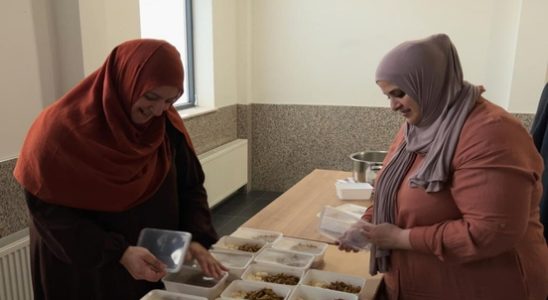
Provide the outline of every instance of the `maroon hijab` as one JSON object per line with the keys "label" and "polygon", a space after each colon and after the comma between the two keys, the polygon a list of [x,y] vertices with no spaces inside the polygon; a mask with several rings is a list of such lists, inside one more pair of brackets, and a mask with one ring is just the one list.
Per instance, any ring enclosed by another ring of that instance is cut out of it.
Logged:
{"label": "maroon hijab", "polygon": [[153,195],[165,178],[171,165],[172,153],[166,133],[166,118],[190,141],[181,119],[173,107],[165,114],[152,120],[144,126],[138,126],[132,122],[130,114],[132,104],[145,93],[160,86],[176,86],[182,95],[184,74],[179,52],[165,41],[142,39],[125,42],[113,49],[102,66],[41,113],[30,128],[14,170],[14,175],[20,184],[31,193],[46,202],[76,208],[103,211],[123,211],[143,202]]}

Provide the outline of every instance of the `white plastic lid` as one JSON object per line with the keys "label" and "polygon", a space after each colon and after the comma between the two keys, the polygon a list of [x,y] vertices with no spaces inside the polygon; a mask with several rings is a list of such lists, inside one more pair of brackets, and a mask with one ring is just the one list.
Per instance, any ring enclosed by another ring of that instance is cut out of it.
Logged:
{"label": "white plastic lid", "polygon": [[140,233],[137,245],[147,249],[157,258],[167,265],[166,270],[168,272],[178,272],[183,263],[185,255],[192,238],[191,234],[187,232],[150,228],[143,228]]}

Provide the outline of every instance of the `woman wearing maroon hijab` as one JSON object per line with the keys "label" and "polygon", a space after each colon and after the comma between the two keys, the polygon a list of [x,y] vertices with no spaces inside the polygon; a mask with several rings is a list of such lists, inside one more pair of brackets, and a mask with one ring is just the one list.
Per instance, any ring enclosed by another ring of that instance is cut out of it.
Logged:
{"label": "woman wearing maroon hijab", "polygon": [[[483,87],[465,82],[457,51],[447,35],[439,34],[424,39],[404,42],[389,52],[381,61],[376,71],[376,83],[388,98],[392,110],[401,114],[405,121],[390,148],[376,183],[374,207],[368,210],[360,223],[347,233],[349,238],[361,233],[371,244],[370,274],[383,272],[388,299],[509,299],[545,300],[548,295],[548,252],[539,220],[539,203],[542,191],[541,175],[543,171],[543,164],[530,136],[521,123],[510,114],[482,97]],[[355,250],[345,236],[340,242],[343,250]]]}
{"label": "woman wearing maroon hijab", "polygon": [[197,260],[206,273],[218,277],[224,269],[205,249],[218,239],[211,222],[211,217],[203,184],[204,175],[182,120],[172,105],[183,93],[183,68],[179,54],[173,46],[163,41],[153,40],[132,40],[117,46],[99,69],[87,77],[64,96],[42,112],[32,126],[26,138],[13,174],[24,189],[32,221],[30,225],[32,274],[35,299],[138,299],[151,289],[163,287],[159,281],[165,274],[165,266],[145,248],[135,246],[141,229],[147,227],[189,231],[194,236],[189,251]]}

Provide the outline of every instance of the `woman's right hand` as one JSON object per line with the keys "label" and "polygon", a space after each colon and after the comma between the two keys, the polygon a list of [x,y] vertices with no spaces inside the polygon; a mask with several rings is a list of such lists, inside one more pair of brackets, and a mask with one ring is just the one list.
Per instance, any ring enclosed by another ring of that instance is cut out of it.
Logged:
{"label": "woman's right hand", "polygon": [[338,248],[343,251],[350,252],[357,252],[364,249],[368,247],[370,243],[368,239],[365,235],[366,231],[365,232],[365,227],[368,223],[360,220],[352,225],[337,241]]}
{"label": "woman's right hand", "polygon": [[120,262],[132,276],[135,280],[146,280],[152,282],[156,282],[166,275],[166,265],[159,260],[145,248],[136,246],[131,246],[126,249],[120,261]]}

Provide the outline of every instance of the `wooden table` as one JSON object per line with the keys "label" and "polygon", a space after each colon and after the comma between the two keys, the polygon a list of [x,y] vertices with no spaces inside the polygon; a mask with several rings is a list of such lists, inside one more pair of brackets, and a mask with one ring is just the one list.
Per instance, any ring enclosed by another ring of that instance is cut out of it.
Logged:
{"label": "wooden table", "polygon": [[[266,207],[259,212],[241,226],[261,229],[279,231],[288,236],[322,241],[327,242],[333,242],[321,236],[318,230],[319,222],[317,215],[326,205],[337,206],[347,203],[351,203],[364,206],[368,206],[372,203],[368,200],[347,201],[339,200],[336,195],[335,185],[336,179],[343,179],[352,175],[348,172],[327,170],[315,170],[308,175]],[[339,251],[336,246],[330,245],[326,252],[322,269],[335,272],[360,276],[366,278],[365,288],[360,296],[360,299],[373,299],[382,279],[382,275],[371,276],[368,272],[369,268],[369,252],[349,253]]]}

